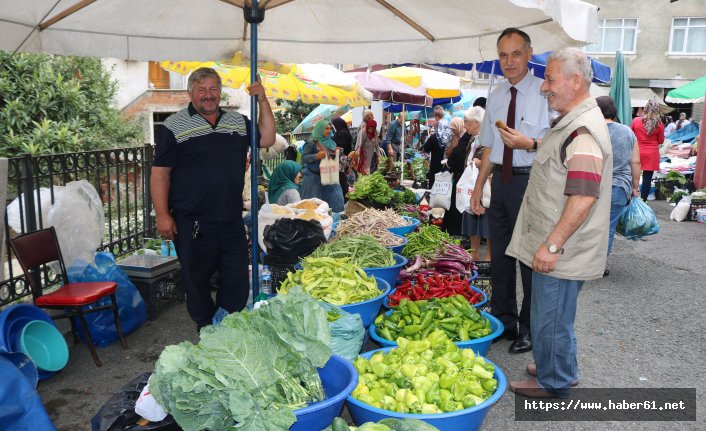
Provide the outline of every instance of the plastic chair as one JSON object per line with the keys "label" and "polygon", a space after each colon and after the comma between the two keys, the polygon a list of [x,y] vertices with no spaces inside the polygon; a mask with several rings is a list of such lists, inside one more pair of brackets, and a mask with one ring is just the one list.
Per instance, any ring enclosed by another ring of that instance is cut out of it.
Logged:
{"label": "plastic chair", "polygon": [[[84,331],[89,349],[95,363],[98,367],[102,366],[85,319],[84,314],[111,309],[113,310],[117,331],[122,347],[126,349],[127,345],[122,332],[115,294],[117,286],[116,282],[91,282],[69,283],[68,277],[54,227],[27,233],[10,240],[11,247],[23,271],[32,292],[34,303],[37,307],[53,309],[64,309],[64,313],[51,316],[55,319],[78,317]],[[58,260],[60,267],[60,276],[62,280],[62,286],[53,292],[45,294],[39,281],[40,266]],[[111,304],[84,310],[85,306],[95,303],[110,295]],[[79,339],[73,319],[70,320],[75,345],[79,343]]]}

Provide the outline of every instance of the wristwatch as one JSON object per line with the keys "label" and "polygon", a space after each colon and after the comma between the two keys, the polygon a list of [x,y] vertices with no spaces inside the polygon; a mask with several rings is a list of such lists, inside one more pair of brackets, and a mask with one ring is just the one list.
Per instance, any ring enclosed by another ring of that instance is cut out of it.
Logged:
{"label": "wristwatch", "polygon": [[545,244],[547,247],[550,254],[563,254],[563,249],[556,245],[546,240]]}
{"label": "wristwatch", "polygon": [[536,152],[538,148],[538,143],[536,138],[532,138],[533,145],[531,149],[528,149],[525,151],[530,152]]}

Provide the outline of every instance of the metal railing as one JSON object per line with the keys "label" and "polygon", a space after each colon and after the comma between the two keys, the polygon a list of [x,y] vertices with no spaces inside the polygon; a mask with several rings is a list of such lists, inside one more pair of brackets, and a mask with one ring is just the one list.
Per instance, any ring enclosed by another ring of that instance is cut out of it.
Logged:
{"label": "metal railing", "polygon": [[[50,205],[55,202],[55,186],[63,186],[72,181],[85,180],[92,184],[102,200],[105,217],[105,232],[99,251],[111,251],[115,256],[121,256],[143,247],[144,238],[154,236],[149,187],[149,176],[152,160],[152,145],[145,146],[44,156],[11,158],[8,164],[8,203],[20,195],[19,203],[19,231],[13,230],[8,224],[8,215],[5,211],[6,225],[5,229],[6,241],[4,249],[5,264],[0,283],[0,307],[32,295],[18,265],[14,264],[14,257],[8,243],[10,237],[46,227],[44,219]],[[45,271],[45,281],[52,281]]]}

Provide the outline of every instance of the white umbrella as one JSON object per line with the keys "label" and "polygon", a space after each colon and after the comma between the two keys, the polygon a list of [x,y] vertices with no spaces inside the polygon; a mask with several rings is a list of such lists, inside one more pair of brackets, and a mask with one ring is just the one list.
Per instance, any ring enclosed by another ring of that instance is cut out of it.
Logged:
{"label": "white umbrella", "polygon": [[[529,32],[537,49],[544,51],[593,41],[597,26],[597,7],[579,0],[448,0],[436,2],[403,0],[260,0],[260,7],[265,8],[264,19],[258,30],[258,49],[260,58],[292,63],[444,63],[481,61],[496,58],[496,38],[505,27],[514,26]],[[116,58],[130,60],[167,60],[206,61],[230,58],[234,52],[247,47],[249,29],[245,22],[242,9],[245,0],[24,0],[0,0],[0,49],[7,51],[26,51]]]}
{"label": "white umbrella", "polygon": [[[255,79],[258,56],[280,62],[307,63],[444,63],[481,61],[496,56],[496,38],[506,26],[520,27],[532,35],[534,45],[546,50],[593,42],[597,31],[597,6],[578,0],[448,0],[433,3],[407,0],[262,0],[52,0],[0,0],[0,50],[118,58],[139,61],[154,60],[207,61],[230,58],[237,51],[244,51],[250,41],[251,81]],[[252,207],[257,208],[257,173],[252,175]],[[251,103],[252,130],[256,131],[257,103],[254,97]],[[258,255],[257,241],[253,241],[253,269]],[[251,141],[252,154],[257,154],[256,136],[254,132]],[[260,163],[254,156],[250,167],[255,173]],[[253,289],[258,290],[257,272],[253,271]],[[253,232],[257,232],[257,213],[253,212]]]}

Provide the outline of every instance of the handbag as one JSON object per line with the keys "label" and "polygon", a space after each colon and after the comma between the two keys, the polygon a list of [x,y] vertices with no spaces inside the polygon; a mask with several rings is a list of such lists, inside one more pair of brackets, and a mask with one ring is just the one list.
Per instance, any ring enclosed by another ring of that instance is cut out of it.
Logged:
{"label": "handbag", "polygon": [[478,169],[475,164],[475,161],[466,167],[462,175],[456,185],[456,200],[455,204],[458,211],[462,213],[466,211],[470,212],[470,205],[471,199],[475,186],[478,174]]}
{"label": "handbag", "polygon": [[435,180],[432,188],[430,204],[432,208],[444,208],[445,210],[449,210],[451,206],[452,182],[452,174],[447,171],[445,172],[440,172],[435,174]]}
{"label": "handbag", "polygon": [[320,161],[320,176],[322,185],[339,185],[339,153],[338,149],[336,149],[334,158],[326,157]]}

